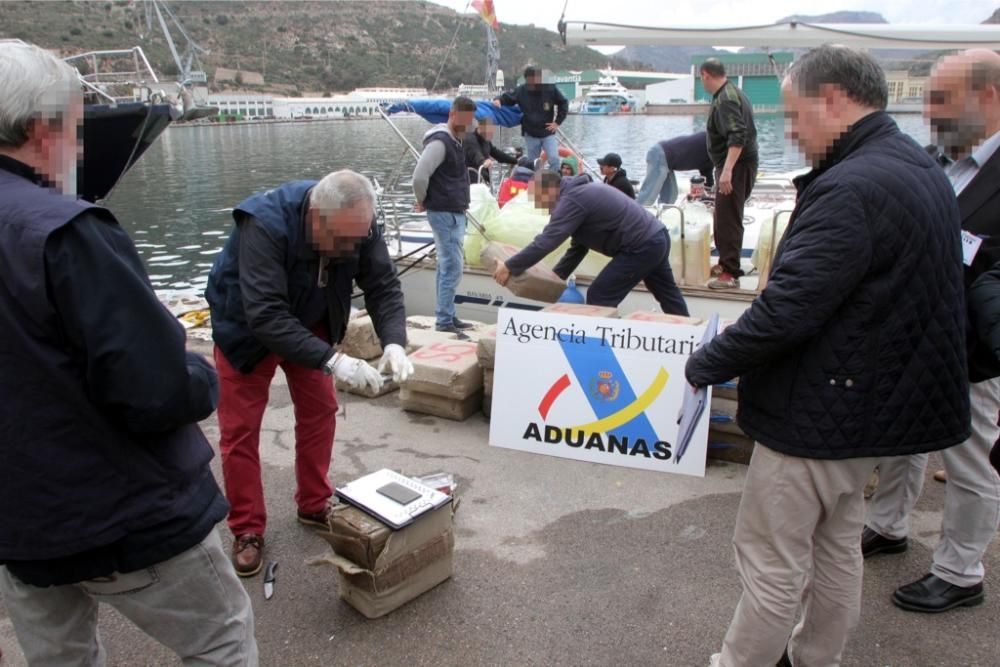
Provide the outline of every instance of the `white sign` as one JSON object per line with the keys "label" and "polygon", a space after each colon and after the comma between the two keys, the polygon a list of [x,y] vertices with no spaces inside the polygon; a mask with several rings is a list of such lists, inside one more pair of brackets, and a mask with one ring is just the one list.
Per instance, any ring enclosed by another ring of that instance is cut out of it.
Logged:
{"label": "white sign", "polygon": [[597,463],[700,476],[704,476],[710,410],[706,406],[687,444],[678,442],[678,417],[685,392],[692,391],[683,374],[686,360],[699,345],[706,327],[523,311],[505,308],[499,312],[491,418],[490,443],[494,446]]}
{"label": "white sign", "polygon": [[984,239],[962,229],[961,233],[963,256],[963,261],[966,266],[971,266],[974,259]]}

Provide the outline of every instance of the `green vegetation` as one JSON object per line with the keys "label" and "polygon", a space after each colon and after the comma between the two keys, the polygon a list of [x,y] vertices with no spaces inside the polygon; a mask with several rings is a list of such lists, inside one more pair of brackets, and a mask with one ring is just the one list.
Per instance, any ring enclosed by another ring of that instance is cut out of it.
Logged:
{"label": "green vegetation", "polygon": [[[212,52],[201,59],[211,80],[217,66],[263,73],[267,85],[256,89],[278,91],[345,91],[362,86],[391,85],[448,88],[463,83],[482,83],[485,78],[485,26],[475,14],[462,15],[441,6],[422,1],[368,0],[329,2],[224,2],[213,0],[169,3],[194,40]],[[142,1],[108,3],[0,1],[1,37],[15,37],[69,54],[91,50],[142,46],[157,71],[166,74],[176,70],[158,25],[148,30]],[[509,83],[514,81],[529,62],[553,70],[635,66],[627,61],[606,56],[586,47],[564,47],[556,32],[534,27],[502,25],[499,35],[502,67]]]}

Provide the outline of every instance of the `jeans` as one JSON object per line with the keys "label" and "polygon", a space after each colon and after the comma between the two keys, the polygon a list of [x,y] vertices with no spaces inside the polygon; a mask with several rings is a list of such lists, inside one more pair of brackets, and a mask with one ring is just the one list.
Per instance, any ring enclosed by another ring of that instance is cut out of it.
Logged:
{"label": "jeans", "polygon": [[176,556],[148,568],[75,584],[38,588],[22,582],[0,566],[0,589],[18,640],[29,665],[46,665],[52,667],[87,665],[103,667],[108,661],[97,631],[98,602],[108,604],[153,638],[176,653],[184,666],[257,666],[258,659],[251,602],[235,572],[214,528],[201,543]]}
{"label": "jeans", "polygon": [[523,136],[525,144],[525,155],[533,161],[540,157],[541,152],[544,148],[547,158],[549,170],[559,172],[561,159],[558,151],[559,147],[557,135],[553,134],[542,138],[534,137],[527,135]]}
{"label": "jeans", "polygon": [[454,296],[462,277],[464,253],[464,239],[466,227],[466,218],[464,213],[459,213],[440,211],[427,211],[427,217],[433,233],[436,248],[437,264],[436,287],[436,328],[441,329],[454,327],[455,311]]}
{"label": "jeans", "polygon": [[661,204],[675,204],[678,194],[678,188],[676,174],[669,168],[664,151],[658,144],[654,144],[647,152],[646,157],[647,169],[646,174],[636,199],[642,206],[649,206],[655,204],[658,196]]}

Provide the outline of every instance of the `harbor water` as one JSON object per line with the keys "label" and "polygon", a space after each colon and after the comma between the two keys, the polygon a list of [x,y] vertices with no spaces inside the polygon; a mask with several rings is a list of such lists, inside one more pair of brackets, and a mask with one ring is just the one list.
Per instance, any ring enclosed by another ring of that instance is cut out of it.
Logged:
{"label": "harbor water", "polygon": [[[414,162],[386,122],[380,119],[316,122],[181,126],[170,128],[133,168],[105,203],[133,238],[157,290],[172,292],[202,292],[215,255],[222,249],[232,224],[232,207],[248,195],[288,180],[320,178],[328,172],[349,167],[386,184],[397,171],[402,174],[395,196],[398,217],[405,220],[410,207],[409,178]],[[621,153],[624,167],[632,180],[644,177],[646,149],[657,141],[704,128],[705,116],[630,116],[569,116],[563,126],[564,133],[592,165],[607,152]],[[783,116],[774,114],[757,116],[762,172],[778,173],[804,167],[802,156],[786,141]],[[905,114],[895,117],[901,128],[922,144],[928,142],[928,129],[919,114]],[[429,124],[416,116],[393,119],[399,128],[417,148]],[[503,129],[493,142],[502,148],[522,144],[518,129]]]}

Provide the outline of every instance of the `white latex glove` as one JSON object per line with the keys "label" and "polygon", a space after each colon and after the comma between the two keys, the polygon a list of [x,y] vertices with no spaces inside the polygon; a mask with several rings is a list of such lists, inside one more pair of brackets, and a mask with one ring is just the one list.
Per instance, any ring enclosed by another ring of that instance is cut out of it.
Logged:
{"label": "white latex glove", "polygon": [[341,354],[333,366],[333,374],[336,378],[345,382],[353,388],[360,388],[367,386],[374,392],[380,391],[383,383],[380,373],[365,361],[347,355]]}
{"label": "white latex glove", "polygon": [[385,349],[377,368],[379,373],[383,373],[387,365],[392,373],[392,377],[395,382],[399,383],[403,382],[411,376],[414,371],[412,363],[408,358],[403,347],[397,344],[388,344]]}

